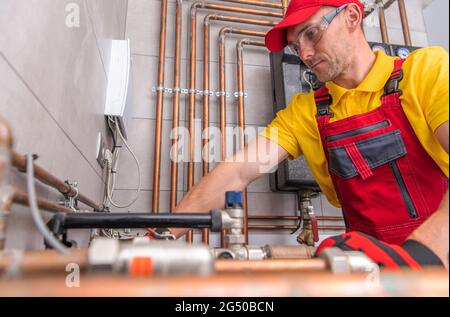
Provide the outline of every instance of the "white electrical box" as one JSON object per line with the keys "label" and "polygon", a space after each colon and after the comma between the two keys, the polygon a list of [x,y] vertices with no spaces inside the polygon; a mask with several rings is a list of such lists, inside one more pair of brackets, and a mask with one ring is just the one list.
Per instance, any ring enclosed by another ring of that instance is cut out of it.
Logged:
{"label": "white electrical box", "polygon": [[112,40],[111,55],[109,68],[107,92],[106,96],[105,115],[118,119],[121,131],[124,137],[127,138],[127,127],[131,118],[132,100],[132,72],[131,61],[130,40]]}

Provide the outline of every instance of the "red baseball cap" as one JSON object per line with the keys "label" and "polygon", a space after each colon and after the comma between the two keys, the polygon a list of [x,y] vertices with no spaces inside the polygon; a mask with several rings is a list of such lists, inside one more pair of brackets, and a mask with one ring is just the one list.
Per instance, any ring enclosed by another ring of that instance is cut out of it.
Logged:
{"label": "red baseball cap", "polygon": [[273,52],[279,51],[288,45],[286,37],[286,29],[291,26],[297,25],[306,21],[310,18],[323,6],[339,7],[347,3],[354,3],[360,6],[361,10],[364,16],[364,6],[360,1],[356,0],[291,0],[284,19],[267,33],[265,39],[266,47]]}

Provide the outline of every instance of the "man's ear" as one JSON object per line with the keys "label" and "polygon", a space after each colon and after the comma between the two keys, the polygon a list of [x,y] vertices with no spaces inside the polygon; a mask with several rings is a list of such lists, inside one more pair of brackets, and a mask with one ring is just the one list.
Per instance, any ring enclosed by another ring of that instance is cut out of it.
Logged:
{"label": "man's ear", "polygon": [[363,12],[362,14],[361,9],[357,4],[353,3],[350,3],[346,9],[344,14],[346,26],[348,27],[351,32],[353,32],[356,30],[360,29],[363,21]]}

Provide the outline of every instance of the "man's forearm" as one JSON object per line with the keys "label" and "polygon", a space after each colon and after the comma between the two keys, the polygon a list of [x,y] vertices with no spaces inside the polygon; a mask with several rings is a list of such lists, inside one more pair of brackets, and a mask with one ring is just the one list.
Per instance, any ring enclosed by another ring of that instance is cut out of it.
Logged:
{"label": "man's forearm", "polygon": [[[220,164],[210,173],[200,180],[181,201],[174,211],[180,213],[207,212],[215,208],[223,208],[225,201],[225,192],[230,191],[241,191],[250,183],[262,174],[272,169],[279,162],[287,157],[287,151],[273,142],[263,137],[258,137],[248,144],[245,149],[236,154],[231,158]],[[179,237],[188,231],[184,229],[171,229],[172,233]]]}
{"label": "man's forearm", "polygon": [[[232,172],[236,170],[231,164],[240,164],[238,163],[221,163],[209,174],[200,180],[198,184],[195,185],[177,206],[174,212],[179,213],[207,212],[215,208],[223,208],[225,199],[225,191],[239,191],[244,189],[247,184],[239,178],[240,177]],[[189,230],[183,229],[171,229],[171,232],[178,238],[184,234]]]}
{"label": "man's forearm", "polygon": [[437,211],[423,224],[411,234],[408,240],[414,240],[421,243],[433,251],[442,261],[447,269],[449,268],[449,192],[447,191]]}

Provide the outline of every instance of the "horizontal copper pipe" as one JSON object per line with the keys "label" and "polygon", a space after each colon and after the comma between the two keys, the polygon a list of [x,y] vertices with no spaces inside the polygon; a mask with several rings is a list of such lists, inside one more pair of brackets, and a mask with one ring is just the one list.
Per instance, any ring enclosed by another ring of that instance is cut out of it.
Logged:
{"label": "horizontal copper pipe", "polygon": [[[40,198],[38,196],[37,203],[39,208],[50,212],[62,212],[69,213],[74,212],[72,209],[56,204],[46,199]],[[19,191],[15,191],[13,199],[13,202],[24,206],[29,206],[29,197],[27,193]]]}
{"label": "horizontal copper pipe", "polygon": [[270,8],[281,9],[283,8],[283,5],[281,3],[271,2],[260,1],[250,0],[228,0],[225,2],[230,2],[235,3],[249,5],[264,7]]}
{"label": "horizontal copper pipe", "polygon": [[378,286],[368,282],[367,274],[341,275],[335,275],[326,271],[315,272],[307,271],[277,272],[253,274],[246,273],[224,274],[201,278],[189,276],[176,277],[138,278],[110,274],[82,275],[80,287],[68,288],[61,276],[53,276],[46,278],[40,276],[18,279],[0,279],[0,296],[56,296],[61,297],[74,296],[93,297],[104,296],[177,297],[266,297],[315,296],[382,296],[397,297],[410,296],[414,297],[427,296],[449,297],[449,273],[443,269],[426,270],[415,272],[408,270],[397,272],[381,272]]}
{"label": "horizontal copper pipe", "polygon": [[315,253],[315,248],[304,245],[269,245],[264,247],[268,253],[268,257],[272,259],[290,259],[294,258],[299,259],[308,259],[313,257]]}
{"label": "horizontal copper pipe", "polygon": [[66,270],[67,265],[71,263],[78,265],[78,268],[82,271],[86,269],[88,265],[88,253],[87,249],[71,249],[68,254],[62,254],[54,250],[26,251],[6,251],[0,254],[0,274],[10,271],[15,271],[21,275],[40,274],[38,275],[51,274],[60,274],[64,276],[68,274]]}
{"label": "horizontal copper pipe", "polygon": [[214,264],[216,273],[254,273],[258,272],[262,273],[276,272],[305,271],[323,271],[327,269],[327,263],[321,259],[268,259],[266,260],[216,260]]}
{"label": "horizontal copper pipe", "polygon": [[[79,192],[77,196],[77,191],[73,188],[48,172],[36,164],[34,164],[34,173],[35,177],[43,183],[54,188],[63,194],[67,195],[71,197],[77,197],[77,200],[92,208],[96,211],[101,211],[102,207],[89,198]],[[12,165],[16,167],[21,173],[26,173],[26,167],[27,161],[26,157],[17,153],[14,150],[12,153]]]}
{"label": "horizontal copper pipe", "polygon": [[218,4],[216,3],[198,2],[194,2],[191,8],[200,8],[221,11],[225,11],[239,13],[254,15],[259,16],[265,16],[269,17],[282,18],[283,14],[280,12],[270,11],[250,8]]}
{"label": "horizontal copper pipe", "polygon": [[[293,230],[297,229],[297,226],[289,225],[250,225],[247,227],[251,230]],[[319,224],[318,229],[321,230],[344,230],[347,229],[343,226],[320,226]]]}

